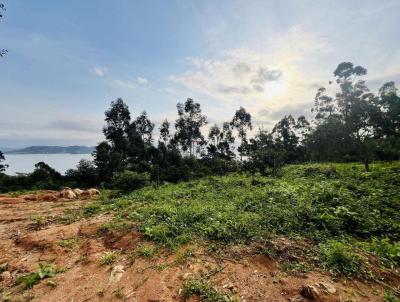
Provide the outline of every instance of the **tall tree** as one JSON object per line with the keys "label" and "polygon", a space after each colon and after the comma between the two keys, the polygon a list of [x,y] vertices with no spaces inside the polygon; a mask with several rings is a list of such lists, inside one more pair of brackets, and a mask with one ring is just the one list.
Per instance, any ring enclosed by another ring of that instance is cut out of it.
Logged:
{"label": "tall tree", "polygon": [[386,82],[379,90],[379,104],[381,107],[382,114],[381,116],[381,121],[378,121],[378,126],[380,126],[380,130],[383,135],[391,135],[399,137],[400,135],[400,98],[397,94],[398,89],[396,87],[394,82]]}
{"label": "tall tree", "polygon": [[210,128],[208,137],[209,139],[208,147],[208,152],[211,157],[218,157],[230,160],[235,155],[232,151],[232,145],[235,141],[230,124],[228,122],[224,122],[221,130],[218,125],[214,125]]}
{"label": "tall tree", "polygon": [[268,131],[260,130],[255,136],[254,138],[250,139],[249,150],[249,160],[246,162],[247,168],[254,172],[259,172],[263,174],[270,174],[276,176],[284,163],[284,153],[282,149],[282,146],[276,143],[273,133]]}
{"label": "tall tree", "polygon": [[9,165],[3,164],[1,162],[2,162],[6,159],[5,158],[1,150],[0,151],[0,169],[0,173],[4,172],[8,166]]}
{"label": "tall tree", "polygon": [[[376,135],[373,125],[374,116],[379,115],[376,96],[369,92],[364,80],[359,78],[367,74],[367,70],[361,66],[355,66],[350,62],[343,62],[338,65],[333,73],[340,90],[336,93],[335,97],[331,97],[325,94],[326,90],[324,88],[320,88],[317,93],[314,111],[316,113],[317,127],[315,131],[319,132],[326,127],[327,123],[337,122],[337,129],[342,137],[343,142],[350,139],[358,158],[364,162],[366,171],[368,171],[373,149],[373,142],[372,138]],[[334,130],[331,126],[328,129]]]}
{"label": "tall tree", "polygon": [[192,98],[188,98],[184,104],[180,103],[177,104],[178,116],[179,116],[175,123],[176,132],[174,138],[181,147],[184,152],[189,151],[191,157],[195,152],[199,152],[199,150],[205,143],[204,137],[201,132],[201,127],[207,123],[206,116],[202,114],[201,108],[199,103],[195,103]]}
{"label": "tall tree", "polygon": [[170,132],[170,124],[166,118],[162,123],[159,129],[160,133],[160,138],[163,142],[166,146],[167,145],[171,137]]}
{"label": "tall tree", "polygon": [[96,166],[98,174],[99,180],[101,182],[106,181],[106,180],[111,178],[113,172],[117,170],[116,167],[112,167],[111,160],[111,147],[108,142],[104,141],[103,141],[96,146],[96,150],[93,152],[94,162]]}
{"label": "tall tree", "polygon": [[154,123],[152,123],[148,117],[147,113],[148,112],[144,111],[135,119],[136,130],[137,132],[145,143],[150,144],[152,141],[152,132],[154,128]]}
{"label": "tall tree", "polygon": [[106,139],[110,141],[114,150],[122,154],[126,151],[127,147],[127,141],[126,137],[127,131],[130,125],[130,119],[131,121],[130,113],[128,107],[120,97],[116,101],[112,101],[110,109],[105,112],[105,116],[106,125],[103,129],[103,132],[106,138]]}
{"label": "tall tree", "polygon": [[273,127],[272,133],[276,147],[280,148],[285,162],[291,162],[304,161],[305,151],[302,144],[304,139],[308,133],[309,129],[309,124],[305,117],[301,116],[296,120],[290,114],[289,116],[285,116]]}
{"label": "tall tree", "polygon": [[240,109],[236,111],[234,116],[230,124],[233,128],[237,130],[239,138],[241,139],[241,143],[238,149],[241,159],[246,152],[247,140],[247,132],[248,130],[252,130],[251,115],[242,107],[240,107]]}

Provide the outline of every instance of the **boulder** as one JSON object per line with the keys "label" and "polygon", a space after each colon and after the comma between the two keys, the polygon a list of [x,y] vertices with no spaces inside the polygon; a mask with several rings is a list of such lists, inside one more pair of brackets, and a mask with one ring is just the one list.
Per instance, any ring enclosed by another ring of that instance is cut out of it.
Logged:
{"label": "boulder", "polygon": [[61,198],[70,199],[74,199],[78,196],[70,189],[66,189],[66,188],[62,190],[59,194],[59,195]]}
{"label": "boulder", "polygon": [[92,188],[87,190],[86,190],[81,193],[81,196],[86,197],[90,197],[95,195],[99,195],[100,194],[99,190]]}
{"label": "boulder", "polygon": [[74,189],[73,191],[78,197],[82,194],[83,190],[82,190],[78,188]]}

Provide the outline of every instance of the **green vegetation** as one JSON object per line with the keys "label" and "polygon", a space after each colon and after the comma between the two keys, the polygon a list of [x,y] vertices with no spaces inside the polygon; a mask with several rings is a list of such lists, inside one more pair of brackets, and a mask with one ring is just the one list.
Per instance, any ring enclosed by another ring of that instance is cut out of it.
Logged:
{"label": "green vegetation", "polygon": [[101,209],[101,205],[97,203],[92,203],[84,206],[83,211],[83,216],[86,218],[93,216],[98,213],[99,213]]}
{"label": "green vegetation", "polygon": [[342,274],[346,275],[350,277],[356,276],[359,277],[366,275],[366,270],[363,266],[363,262],[361,256],[358,254],[353,252],[351,246],[342,242],[332,240],[320,246],[322,264],[328,269],[335,275]]}
{"label": "green vegetation", "polygon": [[150,180],[150,175],[147,173],[138,173],[133,171],[125,170],[126,171],[115,173],[113,176],[111,182],[113,187],[122,191],[127,192],[135,190],[143,187],[149,184]]}
{"label": "green vegetation", "polygon": [[144,245],[139,246],[135,251],[138,256],[146,258],[152,258],[156,255],[157,251],[157,249],[155,246],[149,245],[144,244]]}
{"label": "green vegetation", "polygon": [[64,239],[59,241],[58,245],[64,248],[71,249],[75,246],[76,246],[77,242],[77,238],[75,237],[71,237],[73,238]]}
{"label": "green vegetation", "polygon": [[[394,164],[375,164],[373,172],[365,173],[359,164],[344,164],[296,165],[286,167],[281,178],[273,178],[243,174],[235,174],[219,177],[209,177],[186,183],[164,185],[157,188],[147,187],[113,201],[105,207],[126,214],[117,218],[139,222],[139,227],[149,239],[162,243],[184,243],[194,237],[225,242],[244,242],[265,237],[272,234],[305,235],[317,240],[351,235],[365,238],[386,236],[395,240],[399,239],[400,225],[398,205],[400,166],[398,162]],[[326,173],[332,174],[335,170],[334,176],[327,177]]]}
{"label": "green vegetation", "polygon": [[[218,177],[206,177],[202,179],[178,184],[168,184],[157,187],[146,187],[124,196],[103,203],[103,210],[116,212],[115,220],[109,224],[109,228],[114,224],[136,226],[149,239],[159,244],[174,247],[196,240],[227,244],[238,243],[262,242],[276,235],[311,239],[320,246],[317,254],[320,264],[335,274],[344,274],[350,276],[367,275],[367,270],[364,266],[365,253],[374,253],[385,263],[398,264],[400,225],[399,199],[400,185],[400,162],[390,163],[376,163],[372,165],[372,172],[365,172],[362,164],[315,164],[286,166],[278,178],[246,174],[234,174]],[[276,251],[267,246],[264,253],[274,256]],[[300,263],[295,268],[287,268],[302,271],[308,268]]]}
{"label": "green vegetation", "polygon": [[34,272],[20,277],[16,279],[16,284],[23,284],[25,288],[31,288],[42,280],[48,278],[53,277],[56,273],[55,267],[51,264],[49,264],[39,263],[39,267],[38,267],[37,271]]}
{"label": "green vegetation", "polygon": [[200,279],[189,279],[184,282],[183,288],[183,295],[185,299],[189,299],[193,295],[199,296],[204,302],[220,302],[239,301],[238,299],[227,294],[222,293],[218,291],[210,285],[207,281]]}
{"label": "green vegetation", "polygon": [[[57,188],[64,186],[92,187],[101,186],[127,192],[138,189],[150,183],[158,185],[166,182],[177,183],[213,175],[226,175],[231,172],[247,172],[265,175],[280,176],[285,165],[312,161],[321,162],[361,162],[368,173],[374,160],[391,161],[400,159],[400,96],[394,82],[384,83],[379,90],[374,93],[369,90],[363,78],[367,73],[367,69],[349,62],[342,62],[337,66],[329,83],[336,82],[332,89],[320,88],[316,91],[313,113],[310,121],[303,116],[284,115],[271,129],[261,129],[250,138],[250,132],[253,128],[251,115],[245,108],[241,107],[233,113],[232,118],[219,125],[211,125],[207,134],[203,132],[204,126],[208,123],[200,104],[189,98],[177,104],[177,118],[173,126],[176,130],[171,134],[169,120],[164,120],[160,126],[158,142],[153,139],[155,126],[145,110],[134,118],[126,103],[120,98],[112,101],[109,109],[105,111],[105,125],[103,129],[105,140],[96,145],[93,161],[81,160],[75,169],[67,170],[65,177],[43,162],[37,163],[33,172],[27,175],[9,176],[5,175],[6,165],[2,163],[5,159],[0,150],[0,192],[34,188],[34,189]],[[333,221],[331,213],[327,213],[319,219],[331,227],[338,221]],[[321,171],[329,178],[335,178],[334,171]],[[336,209],[344,215],[353,215],[345,209]],[[304,171],[305,175],[319,172],[312,169]],[[241,217],[244,221],[251,218]]]}
{"label": "green vegetation", "polygon": [[385,264],[390,265],[388,266],[399,265],[400,263],[400,242],[397,242],[391,243],[389,238],[383,238],[379,239],[377,238],[373,238],[371,243],[367,244],[366,247],[370,251],[376,254],[382,258],[385,262]]}
{"label": "green vegetation", "polygon": [[32,220],[37,227],[40,227],[45,225],[46,223],[46,218],[40,215],[37,215],[32,217]]}
{"label": "green vegetation", "polygon": [[119,255],[115,252],[108,252],[104,254],[103,254],[100,259],[100,264],[103,265],[109,265],[113,264],[116,260],[118,256]]}

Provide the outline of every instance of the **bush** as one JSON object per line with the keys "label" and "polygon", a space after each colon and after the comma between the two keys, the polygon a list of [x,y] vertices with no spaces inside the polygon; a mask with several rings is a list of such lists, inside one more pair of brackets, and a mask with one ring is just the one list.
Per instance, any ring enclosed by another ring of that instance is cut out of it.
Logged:
{"label": "bush", "polygon": [[16,280],[16,284],[24,284],[25,289],[26,288],[31,288],[41,280],[52,277],[55,275],[55,269],[53,265],[51,264],[47,264],[39,263],[39,266],[36,272],[31,273],[20,277]]}
{"label": "bush", "polygon": [[183,295],[186,300],[193,296],[199,296],[203,301],[210,302],[219,302],[240,301],[237,299],[227,294],[222,293],[213,288],[207,281],[199,279],[188,279],[183,286]]}
{"label": "bush", "polygon": [[365,273],[365,269],[362,262],[361,256],[351,251],[351,247],[345,243],[333,240],[332,240],[320,245],[320,251],[321,253],[320,258],[324,267],[331,271],[333,274],[338,275],[342,274],[351,277],[357,277],[361,276]]}
{"label": "bush", "polygon": [[104,254],[103,254],[100,259],[100,264],[103,265],[110,265],[114,263],[117,259],[117,253],[115,252],[108,252]]}
{"label": "bush", "polygon": [[126,170],[122,172],[117,172],[113,174],[112,181],[112,188],[120,190],[126,192],[132,191],[143,187],[149,184],[150,179],[150,175],[147,173],[139,173],[132,171]]}
{"label": "bush", "polygon": [[400,242],[396,242],[392,243],[390,241],[388,238],[376,239],[378,238],[373,238],[371,243],[369,245],[369,250],[374,253],[381,257],[382,260],[387,264],[392,265],[396,265],[400,264]]}

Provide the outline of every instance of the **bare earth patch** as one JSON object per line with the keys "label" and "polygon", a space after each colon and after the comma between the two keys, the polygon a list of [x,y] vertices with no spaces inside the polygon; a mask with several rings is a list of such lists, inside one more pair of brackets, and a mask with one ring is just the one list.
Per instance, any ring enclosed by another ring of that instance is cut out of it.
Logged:
{"label": "bare earth patch", "polygon": [[[169,301],[184,301],[184,286],[190,280],[198,280],[206,282],[217,291],[239,301],[384,301],[383,296],[385,288],[375,282],[334,278],[325,272],[313,270],[306,272],[296,272],[284,270],[276,261],[252,246],[234,246],[226,248],[221,252],[211,252],[207,246],[199,245],[184,246],[174,251],[168,251],[145,241],[140,233],[131,232],[120,234],[116,232],[103,233],[99,231],[102,225],[111,220],[109,216],[101,215],[88,219],[83,219],[67,224],[61,224],[59,218],[63,216],[66,210],[80,209],[89,200],[50,199],[51,192],[42,192],[35,198],[0,196],[0,266],[2,270],[0,281],[0,301],[58,301],[62,302],[105,301],[131,301],[146,302]],[[51,263],[54,268],[54,276],[41,279],[30,288],[26,288],[21,284],[16,284],[19,276],[37,271],[39,263]],[[274,241],[275,249],[290,262],[290,257],[299,257],[290,252],[298,247],[291,240],[281,237]],[[202,301],[199,296],[194,295],[186,299],[189,301]]]}

